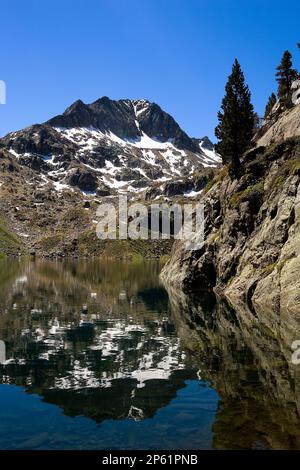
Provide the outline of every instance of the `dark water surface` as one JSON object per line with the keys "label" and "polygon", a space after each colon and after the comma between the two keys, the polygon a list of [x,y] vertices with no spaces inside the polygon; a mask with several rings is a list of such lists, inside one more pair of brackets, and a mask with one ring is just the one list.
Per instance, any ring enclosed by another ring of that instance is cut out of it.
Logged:
{"label": "dark water surface", "polygon": [[187,449],[300,448],[300,381],[299,366],[292,366],[290,345],[297,337],[298,326],[268,314],[263,322],[247,309],[237,313],[225,303],[216,303],[212,295],[188,296],[164,286],[159,281],[160,264],[155,262],[82,261],[67,262],[23,261],[2,260],[0,264],[0,339],[6,344],[6,357],[0,369],[0,449]]}

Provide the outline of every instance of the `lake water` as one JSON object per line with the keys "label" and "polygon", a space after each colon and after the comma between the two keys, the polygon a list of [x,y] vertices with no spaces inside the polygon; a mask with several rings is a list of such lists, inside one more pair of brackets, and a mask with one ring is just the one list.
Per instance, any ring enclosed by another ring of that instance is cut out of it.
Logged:
{"label": "lake water", "polygon": [[0,338],[6,349],[0,369],[0,449],[199,449],[300,448],[300,382],[299,367],[291,363],[291,341],[297,338],[298,324],[287,325],[286,321],[269,315],[264,323],[248,309],[236,313],[228,304],[217,302],[212,294],[188,296],[162,285],[159,280],[160,264],[156,262],[80,261],[23,261],[3,260],[0,265]]}

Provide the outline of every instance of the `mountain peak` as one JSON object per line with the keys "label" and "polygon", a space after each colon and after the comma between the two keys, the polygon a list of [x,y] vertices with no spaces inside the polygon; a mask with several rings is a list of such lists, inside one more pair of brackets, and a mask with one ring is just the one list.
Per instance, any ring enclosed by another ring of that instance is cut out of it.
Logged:
{"label": "mountain peak", "polygon": [[[42,185],[47,181],[59,187],[76,187],[83,191],[98,192],[105,195],[120,192],[141,192],[149,188],[153,183],[162,185],[174,178],[186,178],[194,172],[207,167],[219,166],[219,160],[211,147],[211,143],[189,137],[172,117],[156,104],[144,99],[130,99],[112,100],[106,95],[87,105],[81,100],[75,101],[61,114],[38,126],[33,126],[8,136],[2,140],[6,148],[23,164],[42,174]],[[184,191],[185,185],[181,184],[180,188]],[[187,189],[191,189],[188,183]]]}
{"label": "mountain peak", "polygon": [[102,132],[111,132],[121,139],[127,138],[128,139],[138,138],[144,134],[161,142],[173,142],[176,147],[180,149],[184,149],[194,152],[199,151],[199,147],[180,127],[173,117],[161,109],[159,105],[151,102],[145,99],[129,99],[111,100],[108,96],[104,96],[90,104],[86,104],[81,100],[75,101],[71,106],[66,109],[64,113],[53,118],[45,123],[56,128],[85,128],[92,127]]}
{"label": "mountain peak", "polygon": [[66,115],[71,114],[78,111],[86,108],[87,106],[81,99],[77,100],[66,109],[63,114]]}

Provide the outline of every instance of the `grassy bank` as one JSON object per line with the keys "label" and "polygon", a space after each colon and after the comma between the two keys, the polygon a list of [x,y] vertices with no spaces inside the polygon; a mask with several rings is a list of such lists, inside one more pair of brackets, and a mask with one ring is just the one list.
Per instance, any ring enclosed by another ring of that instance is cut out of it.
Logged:
{"label": "grassy bank", "polygon": [[20,241],[18,239],[8,228],[3,217],[0,217],[0,259],[6,257],[6,255],[13,255],[18,253],[21,247]]}

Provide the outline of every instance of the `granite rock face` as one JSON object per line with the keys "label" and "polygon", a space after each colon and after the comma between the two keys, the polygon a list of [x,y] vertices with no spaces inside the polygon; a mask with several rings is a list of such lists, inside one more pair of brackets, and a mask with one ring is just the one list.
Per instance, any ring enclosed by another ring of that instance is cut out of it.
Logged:
{"label": "granite rock face", "polygon": [[171,259],[162,272],[162,277],[169,283],[179,286],[185,290],[197,290],[211,288],[225,295],[236,306],[245,302],[254,308],[259,307],[271,312],[280,312],[285,311],[295,314],[300,311],[300,240],[299,236],[300,212],[300,138],[293,138],[266,148],[261,146],[249,152],[244,159],[244,175],[238,180],[231,180],[225,166],[216,176],[211,187],[202,198],[205,204],[205,243],[199,251],[185,251],[183,243],[178,242],[174,245]]}
{"label": "granite rock face", "polygon": [[257,137],[257,145],[268,146],[282,141],[292,137],[300,136],[300,103],[295,106],[278,115],[275,109],[273,114],[270,119],[260,130]]}

